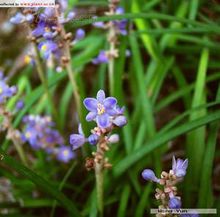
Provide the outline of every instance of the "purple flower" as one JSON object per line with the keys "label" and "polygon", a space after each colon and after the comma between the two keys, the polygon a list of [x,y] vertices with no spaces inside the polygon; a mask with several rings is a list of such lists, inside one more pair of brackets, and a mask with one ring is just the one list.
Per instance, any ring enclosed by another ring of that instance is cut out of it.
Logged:
{"label": "purple flower", "polygon": [[22,100],[18,100],[16,104],[16,108],[17,110],[21,110],[24,106],[24,101]]}
{"label": "purple flower", "polygon": [[146,180],[147,180],[159,183],[160,179],[158,179],[153,171],[149,169],[145,169],[142,173],[142,177]]}
{"label": "purple flower", "polygon": [[72,159],[75,157],[75,153],[72,151],[70,147],[64,146],[62,146],[58,148],[57,151],[57,159],[62,162],[67,163]]}
{"label": "purple flower", "polygon": [[105,51],[101,50],[98,56],[92,60],[92,63],[95,64],[108,63],[109,60],[107,56]]}
{"label": "purple flower", "polygon": [[47,40],[42,42],[38,45],[38,47],[44,58],[45,59],[47,59],[53,54],[57,56],[58,54],[58,45],[54,42],[51,40]]}
{"label": "purple flower", "polygon": [[172,199],[171,197],[168,203],[169,208],[172,209],[177,209],[181,208],[181,204],[182,206],[181,201],[181,200],[176,197],[172,197]]}
{"label": "purple flower", "polygon": [[119,141],[119,135],[118,134],[115,134],[111,135],[108,139],[108,143],[118,143]]}
{"label": "purple flower", "polygon": [[82,40],[85,36],[85,31],[82,29],[77,29],[75,37],[75,40],[79,41],[77,40]]}
{"label": "purple flower", "polygon": [[[105,28],[105,26],[104,22],[100,21],[96,22],[94,22],[93,25],[94,27],[99,28]],[[92,18],[96,19],[99,17],[95,16]]]}
{"label": "purple flower", "polygon": [[24,22],[25,20],[25,16],[21,13],[19,12],[15,14],[16,15],[10,18],[10,22],[14,24],[19,24]]}
{"label": "purple flower", "polygon": [[81,124],[79,124],[78,131],[79,134],[72,134],[70,135],[70,139],[69,141],[72,146],[72,149],[75,150],[83,146],[86,141],[87,141],[82,130]]}
{"label": "purple flower", "polygon": [[32,35],[35,37],[38,37],[44,34],[46,26],[46,22],[44,21],[42,21],[40,20],[37,25],[35,29],[32,31]]}
{"label": "purple flower", "polygon": [[0,104],[4,103],[5,101],[14,95],[15,95],[16,91],[17,93],[17,88],[14,86],[10,87],[6,82],[7,79],[3,77],[3,73],[0,73]]}
{"label": "purple flower", "polygon": [[88,142],[92,145],[96,145],[98,143],[99,137],[97,134],[91,134],[88,138]]}
{"label": "purple flower", "polygon": [[116,106],[117,102],[117,100],[113,97],[109,97],[105,98],[105,93],[103,90],[99,90],[97,94],[96,100],[95,98],[86,98],[83,103],[84,103],[85,107],[90,111],[86,117],[86,120],[89,121],[95,120],[97,123],[98,127],[102,128],[106,128],[110,126],[111,122],[110,119],[115,113],[114,107]]}
{"label": "purple flower", "polygon": [[64,144],[64,140],[60,134],[57,130],[53,129],[54,124],[51,120],[51,118],[46,116],[45,117],[30,115],[24,117],[23,122],[25,125],[24,131],[22,135],[22,140],[29,143],[33,149],[43,149],[50,153],[54,153],[56,144],[57,145],[62,145]]}
{"label": "purple flower", "polygon": [[114,118],[113,122],[116,126],[121,127],[125,126],[127,124],[127,120],[125,116],[121,115],[119,116],[118,116],[115,118]]}
{"label": "purple flower", "polygon": [[177,177],[184,177],[186,174],[186,170],[188,166],[188,159],[185,160],[179,159],[178,158],[176,162],[176,160],[174,156],[173,155],[172,165],[172,169],[174,173]]}

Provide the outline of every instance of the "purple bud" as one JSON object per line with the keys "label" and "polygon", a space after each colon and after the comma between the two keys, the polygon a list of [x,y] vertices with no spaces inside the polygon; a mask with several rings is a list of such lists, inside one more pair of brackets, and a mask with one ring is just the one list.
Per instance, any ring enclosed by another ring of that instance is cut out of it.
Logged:
{"label": "purple bud", "polygon": [[119,6],[116,10],[116,14],[121,15],[119,14],[124,14],[124,8],[120,7]]}
{"label": "purple bud", "polygon": [[170,209],[177,209],[181,208],[181,200],[176,197],[171,197],[173,198],[170,198],[168,205]]}
{"label": "purple bud", "polygon": [[160,180],[156,177],[154,172],[153,171],[149,169],[145,169],[142,173],[142,177],[146,180],[147,180],[159,183]]}
{"label": "purple bud", "polygon": [[75,12],[72,11],[68,13],[67,18],[68,20],[72,20],[75,16],[76,15]]}
{"label": "purple bud", "polygon": [[99,139],[99,136],[96,134],[91,134],[88,138],[88,142],[92,145],[96,145]]}
{"label": "purple bud", "polygon": [[85,31],[83,29],[79,29],[76,31],[75,40],[82,40],[85,36]]}
{"label": "purple bud", "polygon": [[21,110],[24,106],[24,101],[22,100],[18,100],[20,101],[17,101],[16,105],[16,109],[19,110]]}
{"label": "purple bud", "polygon": [[25,18],[27,22],[32,22],[34,18],[35,17],[31,14],[27,14]]}
{"label": "purple bud", "polygon": [[72,146],[73,150],[75,150],[82,146],[85,142],[86,140],[84,136],[79,134],[72,134],[71,136],[70,134],[70,139],[69,141]]}
{"label": "purple bud", "polygon": [[19,24],[24,22],[25,20],[25,16],[19,12],[20,13],[18,13],[14,16],[10,18],[10,22],[14,24]]}
{"label": "purple bud", "polygon": [[95,58],[92,60],[93,64],[94,64],[108,63],[109,60],[107,56],[105,51],[101,50],[103,51],[100,51],[99,55]]}
{"label": "purple bud", "polygon": [[112,135],[108,138],[108,142],[111,143],[115,143],[119,142],[119,135],[118,134],[114,134]]}
{"label": "purple bud", "polygon": [[121,127],[125,126],[127,124],[127,120],[125,116],[121,115],[119,116],[117,116],[113,121],[113,122],[116,126]]}
{"label": "purple bud", "polygon": [[69,148],[71,147],[62,146],[58,149],[57,158],[58,160],[62,162],[67,163],[72,159],[75,157],[75,153]]}

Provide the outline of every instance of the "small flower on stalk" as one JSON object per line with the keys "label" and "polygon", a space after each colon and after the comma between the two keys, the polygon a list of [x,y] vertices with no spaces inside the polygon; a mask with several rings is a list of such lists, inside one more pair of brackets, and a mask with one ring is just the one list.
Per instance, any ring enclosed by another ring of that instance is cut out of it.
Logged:
{"label": "small flower on stalk", "polygon": [[188,166],[188,159],[185,160],[179,159],[176,160],[174,156],[173,155],[172,168],[172,169],[174,173],[177,177],[184,177],[186,174],[186,170]]}
{"label": "small flower on stalk", "polygon": [[172,209],[177,209],[181,208],[181,200],[176,197],[172,197],[172,199],[171,197],[168,203],[169,208]]}
{"label": "small flower on stalk", "polygon": [[72,151],[69,147],[64,146],[64,139],[56,129],[54,129],[54,123],[52,122],[50,117],[46,116],[40,116],[30,115],[24,117],[23,122],[25,125],[22,135],[23,142],[28,142],[33,149],[36,150],[42,149],[43,150],[48,154],[56,156],[57,159],[65,163],[68,163],[70,159],[74,158],[74,154]]}
{"label": "small flower on stalk", "polygon": [[117,100],[113,97],[109,97],[105,98],[105,94],[103,90],[99,90],[97,94],[97,98],[87,98],[84,100],[84,104],[86,108],[90,111],[88,115],[86,116],[86,120],[89,121],[95,120],[97,123],[98,127],[105,128],[109,127],[111,123],[111,117],[115,115],[114,107],[116,106],[117,102]]}
{"label": "small flower on stalk", "polygon": [[103,63],[108,63],[109,61],[109,59],[105,51],[101,50],[98,56],[92,60],[93,64],[97,64],[95,65]]}
{"label": "small flower on stalk", "polygon": [[71,148],[66,146],[62,146],[58,148],[57,151],[57,159],[62,162],[67,163],[74,158],[75,158],[75,154],[74,153],[71,149]]}
{"label": "small flower on stalk", "polygon": [[181,208],[181,198],[177,196],[177,189],[176,184],[182,180],[182,179],[186,174],[186,170],[188,165],[188,161],[187,159],[185,160],[177,159],[177,162],[174,156],[173,158],[172,166],[172,170],[168,173],[164,171],[161,173],[161,177],[159,180],[155,175],[155,174],[152,170],[148,169],[146,169],[142,172],[142,176],[145,180],[149,180],[157,183],[161,185],[162,189],[157,188],[156,190],[155,199],[160,200],[161,204],[158,208],[171,209],[176,209]]}
{"label": "small flower on stalk", "polygon": [[0,104],[2,104],[6,102],[6,100],[10,98],[16,94],[17,90],[18,89],[14,86],[11,86],[11,87],[6,83],[7,79],[6,77],[5,79],[2,72],[0,72]]}
{"label": "small flower on stalk", "polygon": [[158,179],[153,171],[149,169],[145,169],[142,173],[142,177],[146,180],[147,180],[159,183],[160,179]]}
{"label": "small flower on stalk", "polygon": [[[97,126],[92,129],[90,134],[87,139],[82,131],[81,127],[79,127],[79,134],[70,134],[70,143],[74,150],[83,146],[87,141],[91,145],[97,147],[97,152],[92,153],[95,158],[88,158],[86,164],[88,170],[94,169],[96,164],[101,164],[101,167],[106,168],[110,168],[111,164],[109,163],[107,158],[104,157],[105,152],[109,150],[109,145],[115,143],[119,141],[119,134],[111,134],[113,129],[124,126],[127,122],[127,121],[124,115],[124,108],[120,108],[117,104],[116,98],[112,97],[106,97],[104,90],[99,90],[97,94],[96,98],[86,98],[83,103],[89,112],[86,117],[86,121],[96,121]],[[121,121],[116,120],[120,117]],[[118,124],[114,124],[117,122]]]}
{"label": "small flower on stalk", "polygon": [[78,134],[71,134],[70,137],[70,143],[72,146],[73,150],[75,150],[83,146],[83,145],[87,140],[84,135],[83,131],[82,130],[81,124],[79,124],[78,130]]}

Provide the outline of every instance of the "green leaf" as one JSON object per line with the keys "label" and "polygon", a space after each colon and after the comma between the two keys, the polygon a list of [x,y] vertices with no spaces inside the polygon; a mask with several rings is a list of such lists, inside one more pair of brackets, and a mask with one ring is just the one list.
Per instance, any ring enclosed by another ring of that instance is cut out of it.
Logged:
{"label": "green leaf", "polygon": [[133,165],[144,157],[148,154],[155,150],[157,148],[169,141],[181,135],[212,122],[220,119],[220,112],[213,112],[213,113],[199,119],[185,123],[163,134],[159,137],[155,137],[150,141],[146,144],[126,157],[117,164],[115,165],[113,170],[113,174],[117,177],[121,175],[128,169]]}
{"label": "green leaf", "polygon": [[[81,215],[80,213],[75,206],[76,205],[64,195],[64,194],[57,190],[57,188],[53,186],[47,181],[41,177],[31,170],[21,164],[11,157],[9,156],[0,148],[0,153],[3,157],[3,159],[1,162],[1,164],[6,165],[17,172],[17,173],[26,178],[34,183],[44,191],[50,195],[55,199],[62,205],[66,208],[71,215],[75,217],[75,216],[80,217]],[[5,169],[5,167],[1,167],[4,169]]]}

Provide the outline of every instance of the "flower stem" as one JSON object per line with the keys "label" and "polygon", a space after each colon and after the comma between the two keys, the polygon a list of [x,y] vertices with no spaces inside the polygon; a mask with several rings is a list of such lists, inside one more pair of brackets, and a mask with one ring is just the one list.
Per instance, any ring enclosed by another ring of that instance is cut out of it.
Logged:
{"label": "flower stem", "polygon": [[[110,58],[108,66],[109,77],[110,93],[113,97],[114,93],[114,58]],[[114,52],[115,48],[115,45],[116,44],[112,43],[110,45],[110,52],[114,51],[112,52]]]}
{"label": "flower stem", "polygon": [[95,167],[96,185],[97,203],[98,209],[100,216],[101,217],[103,216],[104,208],[103,204],[104,200],[103,198],[104,192],[103,188],[104,178],[104,154],[102,150],[100,148],[100,143],[98,143],[97,146],[97,153],[100,153],[102,155],[102,159],[98,162],[95,161]]}
{"label": "flower stem", "polygon": [[49,101],[51,106],[51,110],[55,120],[56,120],[57,124],[58,122],[59,124],[58,113],[54,104],[53,101],[52,97],[50,93],[48,83],[46,78],[44,74],[43,67],[41,63],[41,60],[39,52],[36,44],[34,43],[33,43],[35,54],[36,65],[38,74],[41,81],[44,87],[46,95],[47,95],[48,101]]}

